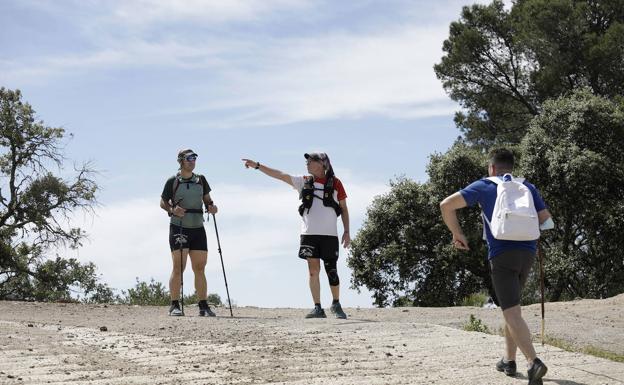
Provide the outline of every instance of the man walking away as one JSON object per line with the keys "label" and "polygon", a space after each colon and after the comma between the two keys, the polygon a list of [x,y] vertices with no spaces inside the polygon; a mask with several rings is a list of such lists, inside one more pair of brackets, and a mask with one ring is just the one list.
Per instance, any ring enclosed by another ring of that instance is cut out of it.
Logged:
{"label": "man walking away", "polygon": [[536,356],[528,326],[522,317],[520,303],[520,293],[525,284],[536,256],[537,242],[539,235],[539,225],[549,220],[551,216],[541,196],[534,186],[520,178],[513,178],[514,156],[508,149],[498,149],[491,151],[488,168],[489,178],[480,179],[444,199],[440,204],[443,220],[452,233],[453,246],[461,250],[469,250],[469,246],[460,226],[456,211],[462,208],[479,204],[483,212],[484,228],[488,246],[488,258],[490,265],[493,285],[500,303],[505,323],[505,355],[496,365],[496,369],[510,376],[516,376],[516,352],[518,347],[527,359],[529,385],[540,385],[548,367]]}

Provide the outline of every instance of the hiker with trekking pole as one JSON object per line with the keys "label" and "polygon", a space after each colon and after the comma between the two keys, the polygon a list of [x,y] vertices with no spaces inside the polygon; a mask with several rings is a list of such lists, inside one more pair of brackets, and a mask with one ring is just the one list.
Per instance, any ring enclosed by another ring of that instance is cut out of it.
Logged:
{"label": "hiker with trekking pole", "polygon": [[179,172],[166,181],[161,197],[160,207],[166,211],[170,218],[169,241],[173,268],[169,282],[171,301],[169,316],[184,316],[184,310],[183,274],[188,256],[191,261],[195,288],[198,299],[199,316],[216,316],[207,303],[207,283],[205,273],[208,254],[206,232],[204,226],[203,207],[206,206],[208,212],[214,216],[218,210],[210,196],[211,189],[205,177],[194,172],[198,155],[192,149],[185,149],[178,152],[177,160],[179,167]]}
{"label": "hiker with trekking pole", "polygon": [[341,216],[344,230],[341,240],[344,247],[348,248],[351,240],[349,232],[349,215],[346,200],[347,196],[341,181],[334,175],[333,168],[326,153],[306,153],[304,156],[309,176],[292,176],[250,159],[242,159],[245,167],[257,170],[269,176],[287,183],[297,191],[302,202],[299,208],[299,214],[302,219],[302,227],[298,257],[307,261],[309,276],[309,285],[314,305],[312,311],[307,314],[305,318],[326,318],[326,314],[321,305],[320,292],[320,262],[322,261],[327,275],[333,300],[330,310],[338,319],[346,319],[347,315],[343,310],[339,301],[340,283],[337,268],[337,262],[339,255],[339,242],[337,228],[337,220]]}
{"label": "hiker with trekking pole", "polygon": [[553,227],[551,216],[541,196],[535,186],[521,178],[513,178],[514,157],[511,151],[502,148],[490,151],[488,170],[489,177],[475,181],[463,189],[445,198],[440,204],[443,219],[452,234],[452,242],[454,247],[461,250],[469,250],[469,246],[460,226],[456,211],[468,206],[480,205],[484,224],[484,233],[488,247],[488,258],[491,269],[492,283],[502,311],[505,324],[505,355],[496,365],[496,369],[511,377],[516,375],[516,354],[518,347],[527,359],[529,385],[539,385],[548,368],[537,356],[531,340],[531,333],[521,313],[520,295],[535,259],[540,230]]}

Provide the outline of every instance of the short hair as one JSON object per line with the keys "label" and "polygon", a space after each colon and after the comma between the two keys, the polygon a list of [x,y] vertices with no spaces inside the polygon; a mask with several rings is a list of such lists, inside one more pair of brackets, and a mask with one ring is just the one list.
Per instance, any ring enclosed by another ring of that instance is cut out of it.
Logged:
{"label": "short hair", "polygon": [[513,170],[514,166],[514,157],[513,153],[509,150],[505,148],[499,148],[492,150],[489,154],[489,162],[497,168],[503,170],[509,171]]}

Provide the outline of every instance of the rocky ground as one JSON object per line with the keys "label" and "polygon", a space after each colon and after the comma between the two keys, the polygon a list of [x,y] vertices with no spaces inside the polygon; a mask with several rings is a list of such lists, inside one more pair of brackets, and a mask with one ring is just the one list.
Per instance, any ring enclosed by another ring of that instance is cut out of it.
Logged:
{"label": "rocky ground", "polygon": [[[231,319],[227,309],[217,309],[217,318],[199,318],[196,307],[187,307],[187,317],[167,317],[165,307],[0,302],[0,384],[311,384],[527,384],[524,373],[513,379],[495,371],[493,366],[504,350],[501,336],[461,330],[471,313],[495,331],[500,327],[501,311],[466,307],[442,308],[346,309],[350,319],[303,320],[305,309],[287,309],[235,308]],[[588,300],[546,304],[546,331],[548,335],[580,348],[589,346],[624,355],[624,295],[604,300]],[[567,352],[553,346],[537,344],[538,353],[550,368],[543,384],[575,385],[586,384],[624,384],[624,364],[579,353]],[[539,334],[540,306],[533,305],[523,310],[533,332]]]}

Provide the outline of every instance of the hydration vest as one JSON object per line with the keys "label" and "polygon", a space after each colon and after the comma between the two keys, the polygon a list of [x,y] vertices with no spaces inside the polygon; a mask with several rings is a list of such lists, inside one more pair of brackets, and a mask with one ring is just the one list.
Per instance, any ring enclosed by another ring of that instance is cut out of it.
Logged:
{"label": "hydration vest", "polygon": [[[325,207],[332,207],[335,211],[337,216],[341,216],[342,210],[338,202],[334,201],[333,195],[335,179],[333,175],[327,177],[323,190],[315,187],[314,186],[314,177],[310,176],[305,182],[300,197],[302,202],[298,210],[300,215],[303,216],[304,210],[307,209],[308,213],[314,201],[314,198],[320,199]],[[323,196],[322,198],[316,195],[314,191],[323,191]]]}
{"label": "hydration vest", "polygon": [[[187,179],[183,179],[179,173],[175,175],[175,176],[172,188],[173,193],[172,194],[172,203],[174,207],[181,201],[175,201],[175,195],[177,191],[181,184],[185,184],[187,189],[189,189],[191,184],[195,184],[202,185],[202,175],[198,174],[192,174],[191,178]],[[203,209],[186,209],[186,213],[198,213],[203,215]],[[203,185],[201,190],[203,191]],[[203,198],[203,192],[202,196]]]}

